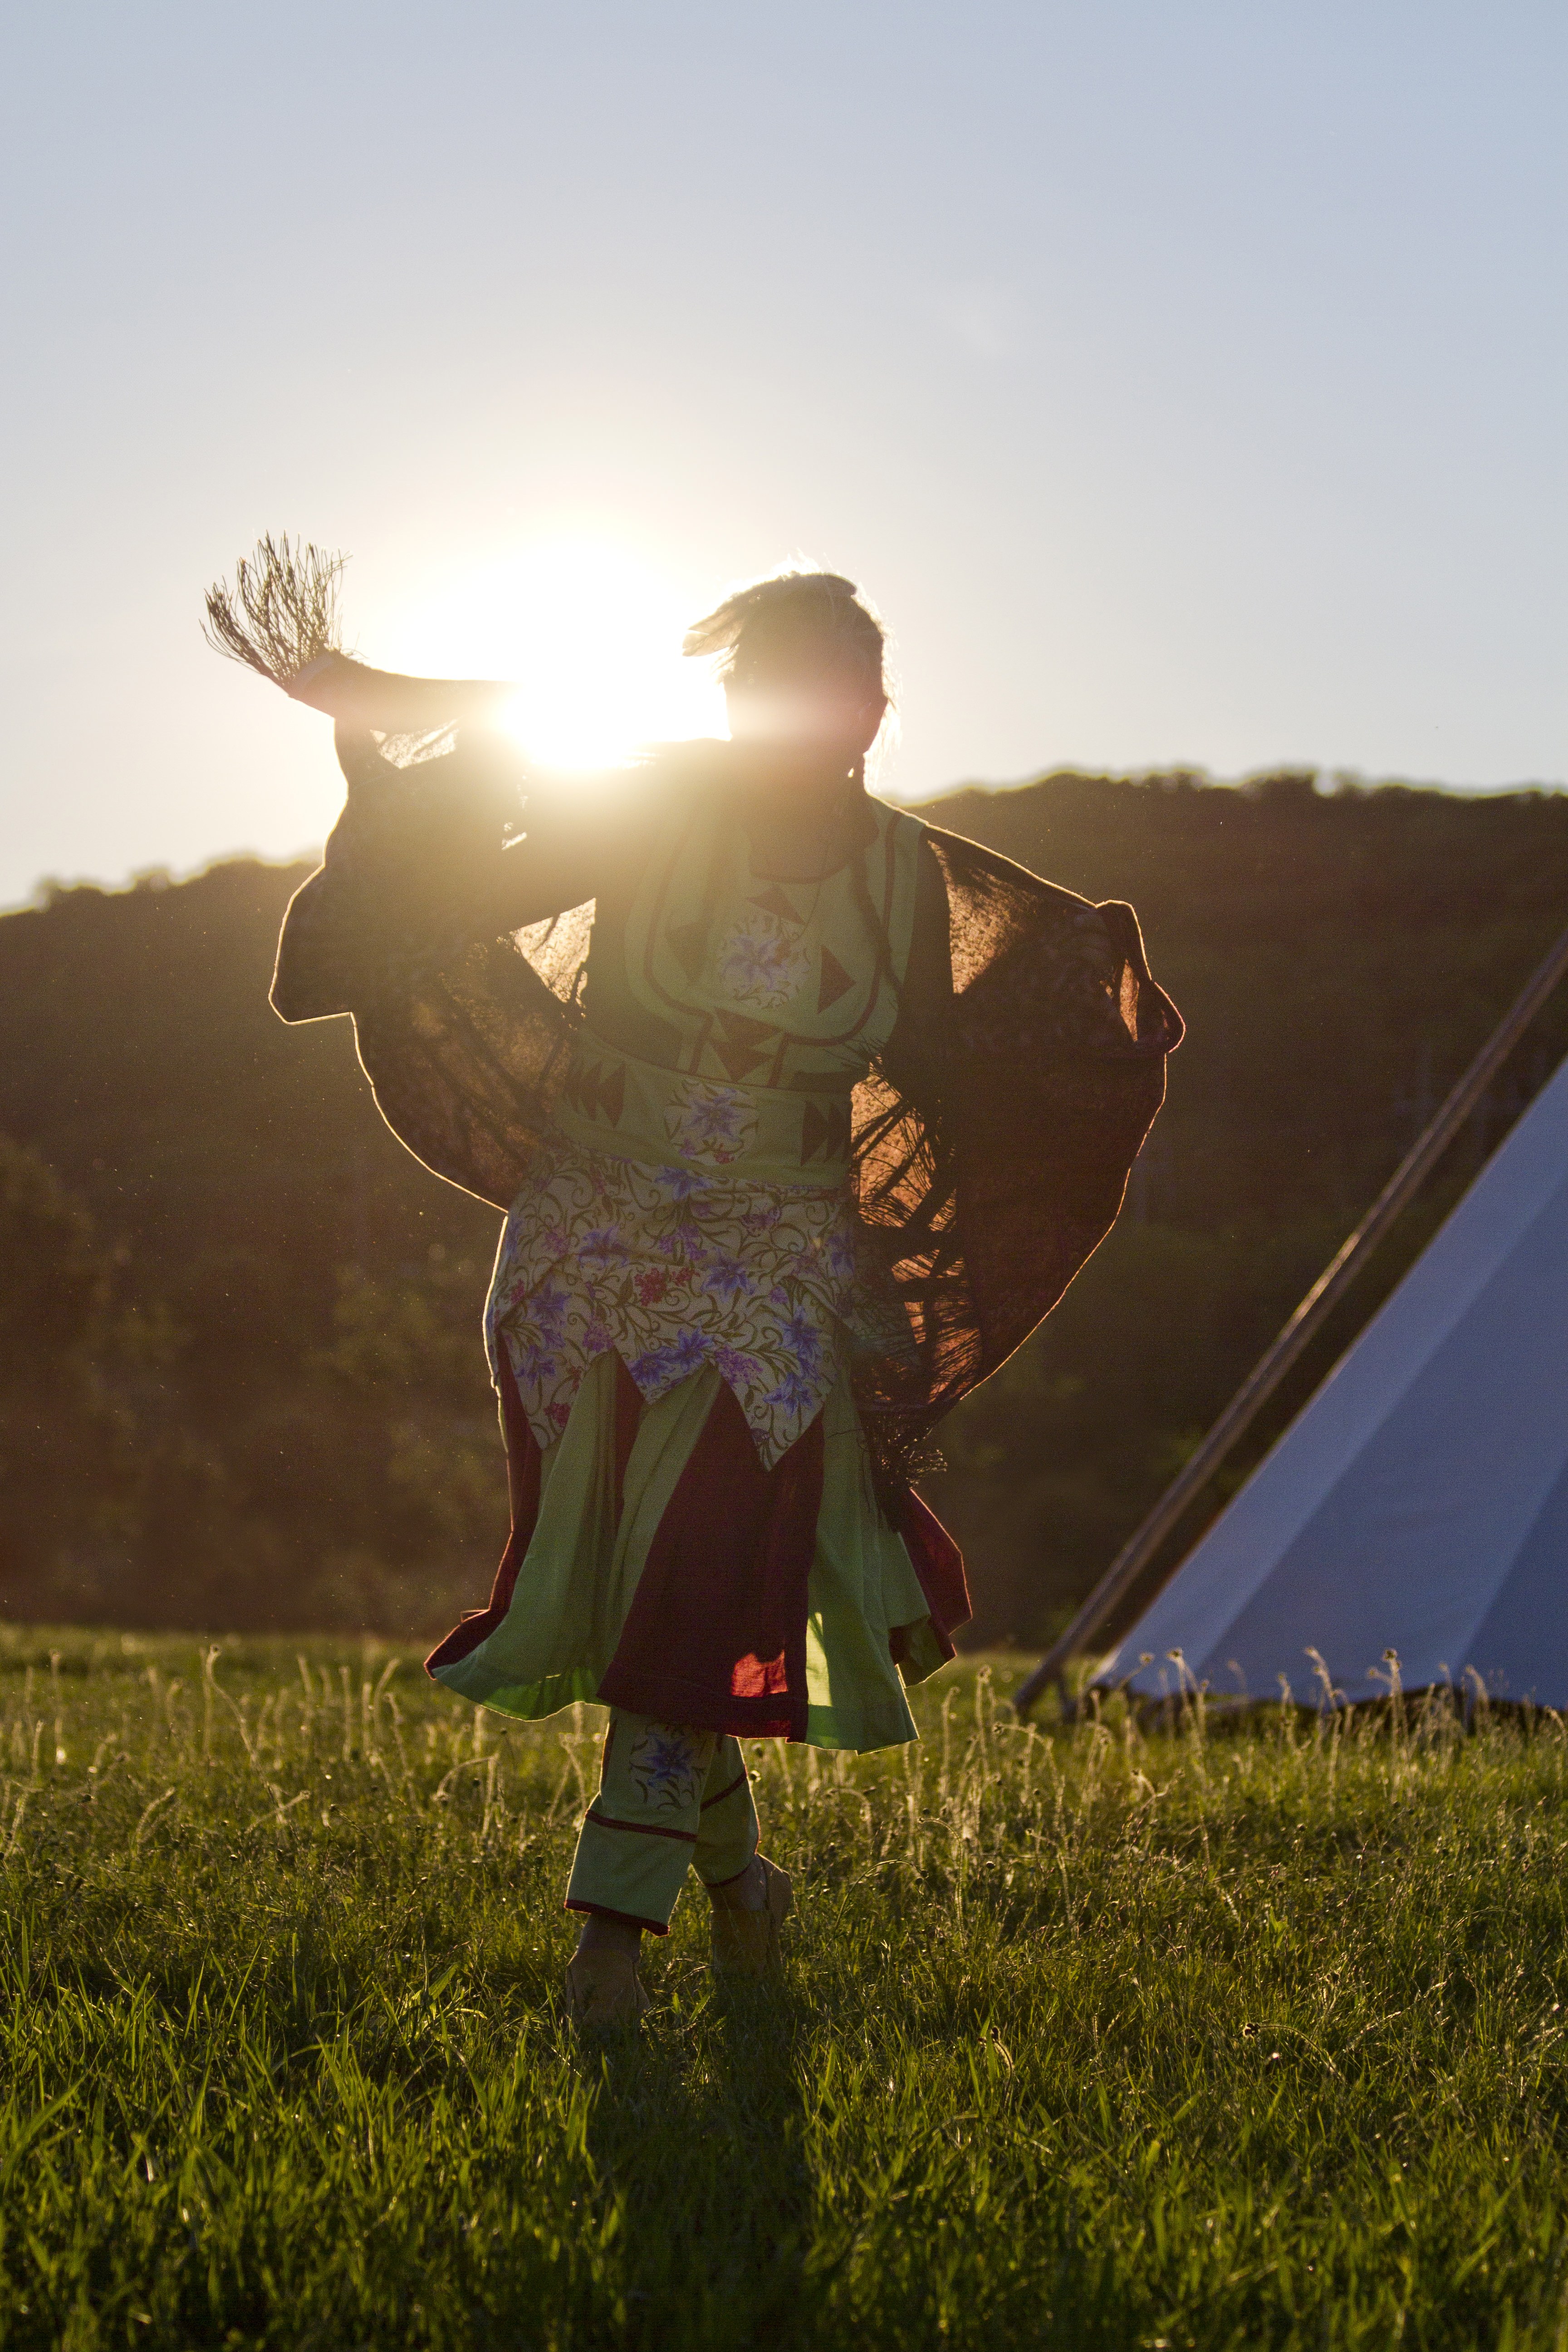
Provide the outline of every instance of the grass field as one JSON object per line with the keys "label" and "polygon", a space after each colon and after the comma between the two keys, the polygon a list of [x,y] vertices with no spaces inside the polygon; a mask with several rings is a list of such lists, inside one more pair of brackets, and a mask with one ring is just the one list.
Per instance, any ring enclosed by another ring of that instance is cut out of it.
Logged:
{"label": "grass field", "polygon": [[0,2343],[28,2346],[907,2347],[934,2346],[1563,2346],[1568,2343],[1564,1888],[1568,1738],[1555,1717],[1459,1729],[1444,1715],[1138,1729],[1123,1720],[1025,1732],[1002,1702],[1010,1669],[960,1666],[922,1695],[920,1750],[842,1760],[770,1746],[754,1759],[767,1847],[797,1874],[784,1987],[769,2000],[714,1996],[698,1895],[648,1960],[658,2009],[630,2045],[583,2046],[562,2017],[559,1985],[572,1935],[559,1895],[596,1748],[595,1713],[506,1734],[423,1682],[411,1657],[341,1644],[230,1643],[0,1634]]}

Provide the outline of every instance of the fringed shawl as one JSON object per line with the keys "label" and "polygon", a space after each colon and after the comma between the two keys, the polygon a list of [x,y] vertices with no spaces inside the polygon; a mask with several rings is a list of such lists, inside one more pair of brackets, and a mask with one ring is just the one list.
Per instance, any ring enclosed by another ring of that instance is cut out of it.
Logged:
{"label": "fringed shawl", "polygon": [[[910,1344],[856,1366],[856,1390],[885,1501],[931,1465],[934,1425],[1031,1334],[1115,1221],[1131,1164],[1163,1097],[1165,1055],[1182,1038],[1181,1016],[1149,974],[1134,912],[1120,901],[1095,905],[965,838],[928,829],[946,887],[952,997],[913,1035],[905,1022],[856,1094],[851,1183],[866,1244],[884,1264],[905,1309]],[[271,1002],[289,1022],[352,1013],[361,1060],[385,1120],[403,1143],[439,1176],[504,1212],[546,1135],[581,1016],[576,1003],[594,913],[590,904],[500,939],[473,937],[471,877],[498,853],[509,816],[503,786],[488,792],[480,765],[339,730],[339,752],[352,793],[322,866],[296,894],[285,919]],[[673,749],[656,760],[648,785],[676,788],[701,751]]]}

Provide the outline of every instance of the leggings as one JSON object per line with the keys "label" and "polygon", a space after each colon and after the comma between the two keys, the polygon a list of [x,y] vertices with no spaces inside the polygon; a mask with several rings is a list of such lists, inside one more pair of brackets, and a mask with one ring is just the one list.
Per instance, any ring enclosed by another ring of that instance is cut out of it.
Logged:
{"label": "leggings", "polygon": [[758,1822],[742,1750],[735,1738],[613,1708],[604,1747],[599,1790],[583,1820],[566,1897],[566,1908],[616,1919],[663,1936],[690,1866],[710,1888],[732,1881],[747,1869],[758,1848]]}

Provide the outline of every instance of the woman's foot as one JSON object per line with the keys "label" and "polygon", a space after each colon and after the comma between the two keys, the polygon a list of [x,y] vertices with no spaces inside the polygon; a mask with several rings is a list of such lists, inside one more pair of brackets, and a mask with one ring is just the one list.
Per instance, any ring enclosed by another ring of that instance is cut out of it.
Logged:
{"label": "woman's foot", "polygon": [[726,1975],[759,1978],[778,1969],[781,1960],[779,1928],[793,1906],[789,1874],[759,1854],[738,1878],[709,1891],[712,1905],[711,1955],[714,1970]]}
{"label": "woman's foot", "polygon": [[592,2028],[634,2026],[651,2004],[637,1966],[642,1931],[621,1922],[590,1915],[584,1921],[579,1943],[566,1973],[568,2010],[577,2024]]}

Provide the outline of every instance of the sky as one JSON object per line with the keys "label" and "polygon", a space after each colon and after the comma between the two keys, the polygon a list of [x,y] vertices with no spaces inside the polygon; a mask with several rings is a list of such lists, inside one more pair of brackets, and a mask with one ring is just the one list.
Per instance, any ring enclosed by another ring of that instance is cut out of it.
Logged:
{"label": "sky", "polygon": [[679,629],[734,583],[802,553],[862,582],[895,633],[901,740],[880,787],[899,798],[1054,769],[1199,768],[1227,779],[1286,763],[1481,787],[1568,782],[1564,638],[1568,13],[1519,0],[797,0],[787,9],[618,0],[481,5],[73,5],[11,11],[0,40],[5,474],[0,644],[8,710],[0,904],[24,903],[42,877],[103,879],[319,844],[341,797],[325,724],[203,646],[201,595],[265,530],[342,550],[349,638],[382,665],[517,677],[539,746],[562,757],[717,724],[712,688],[678,655]]}

